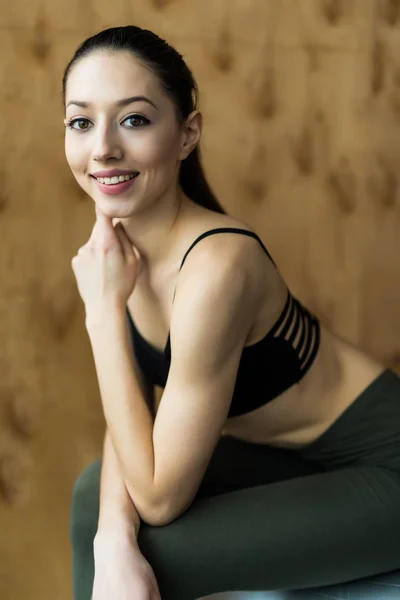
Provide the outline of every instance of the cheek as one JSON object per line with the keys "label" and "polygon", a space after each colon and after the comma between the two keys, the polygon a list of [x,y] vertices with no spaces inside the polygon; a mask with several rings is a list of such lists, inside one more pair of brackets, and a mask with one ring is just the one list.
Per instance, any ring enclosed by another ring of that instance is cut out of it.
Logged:
{"label": "cheek", "polygon": [[67,135],[65,141],[65,155],[68,163],[73,173],[75,174],[79,171],[81,162],[81,153],[79,150],[79,146]]}
{"label": "cheek", "polygon": [[176,136],[169,134],[164,135],[144,136],[143,137],[136,140],[135,149],[137,152],[138,162],[144,167],[152,168],[153,167],[159,167],[163,165],[170,165],[176,162],[179,152],[179,140]]}

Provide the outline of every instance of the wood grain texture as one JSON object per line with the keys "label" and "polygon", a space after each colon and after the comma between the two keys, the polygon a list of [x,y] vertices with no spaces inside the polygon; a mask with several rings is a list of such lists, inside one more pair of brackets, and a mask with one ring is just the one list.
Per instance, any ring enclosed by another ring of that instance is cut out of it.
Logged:
{"label": "wood grain texture", "polygon": [[0,107],[0,180],[0,292],[0,531],[0,585],[2,600],[66,600],[71,598],[71,567],[68,529],[72,486],[80,470],[100,455],[104,424],[90,347],[85,333],[83,310],[70,266],[71,258],[90,233],[94,216],[93,205],[72,179],[64,158],[61,89],[62,71],[80,41],[104,27],[129,23],[152,29],[181,51],[198,80],[205,123],[202,151],[209,180],[226,209],[249,224],[262,236],[293,292],[334,331],[400,371],[400,211],[398,166],[400,157],[400,2],[391,0],[116,0],[111,4],[105,0],[4,0],[0,16]]}

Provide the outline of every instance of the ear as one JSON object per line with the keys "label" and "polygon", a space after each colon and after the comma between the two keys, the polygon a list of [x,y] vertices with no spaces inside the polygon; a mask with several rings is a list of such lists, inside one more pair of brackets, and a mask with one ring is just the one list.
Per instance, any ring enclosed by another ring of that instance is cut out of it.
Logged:
{"label": "ear", "polygon": [[183,126],[181,146],[179,157],[180,160],[183,160],[187,158],[191,152],[199,143],[202,131],[202,125],[203,121],[202,114],[198,111],[193,111],[186,120]]}

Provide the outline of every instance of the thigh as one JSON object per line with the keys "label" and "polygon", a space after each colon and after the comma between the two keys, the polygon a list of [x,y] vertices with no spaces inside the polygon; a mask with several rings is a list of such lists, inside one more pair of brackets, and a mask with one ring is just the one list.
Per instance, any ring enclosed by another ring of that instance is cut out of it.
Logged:
{"label": "thigh", "polygon": [[[198,498],[230,492],[244,488],[256,486],[319,472],[321,468],[300,457],[294,452],[241,441],[230,436],[222,436],[219,441],[213,454],[198,492]],[[71,538],[85,538],[91,544],[97,529],[98,520],[101,470],[102,460],[98,459],[84,470],[77,479],[73,490],[71,520]]]}
{"label": "thigh", "polygon": [[72,495],[71,514],[71,535],[72,541],[76,538],[83,536],[94,537],[96,532],[99,514],[100,492],[100,484],[102,460],[98,459],[87,467],[81,473],[75,483]]}
{"label": "thigh", "polygon": [[101,472],[101,460],[99,459],[84,470],[76,481],[73,492],[71,511],[70,534],[72,549],[73,600],[89,600],[92,591],[94,575],[93,541],[97,530],[99,511],[100,480]]}
{"label": "thigh", "polygon": [[249,443],[230,436],[222,436],[218,442],[200,486],[197,496],[198,498],[216,495],[233,491],[286,480],[307,475],[323,472],[323,468],[315,463],[303,458],[294,451],[258,444]]}
{"label": "thigh", "polygon": [[214,593],[232,590],[270,591],[275,590],[301,590],[337,584],[400,568],[399,542],[400,536],[400,481],[389,472],[377,467],[360,467],[310,475],[197,499],[185,514],[172,523],[162,528],[142,527],[139,536],[140,548],[154,569],[164,600],[188,600]]}

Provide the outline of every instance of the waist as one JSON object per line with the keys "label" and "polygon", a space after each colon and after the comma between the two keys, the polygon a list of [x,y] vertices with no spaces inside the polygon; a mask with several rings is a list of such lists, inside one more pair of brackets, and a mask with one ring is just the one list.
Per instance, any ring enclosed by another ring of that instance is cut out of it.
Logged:
{"label": "waist", "polygon": [[287,448],[299,448],[313,442],[329,428],[332,424],[355,400],[370,383],[384,371],[383,366],[352,346],[321,327],[321,341],[319,351],[311,368],[301,381],[270,402],[248,413],[227,419],[222,435],[231,435],[249,442],[258,443]]}

